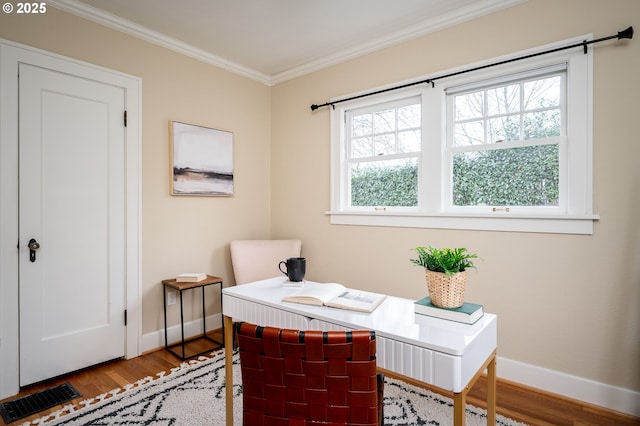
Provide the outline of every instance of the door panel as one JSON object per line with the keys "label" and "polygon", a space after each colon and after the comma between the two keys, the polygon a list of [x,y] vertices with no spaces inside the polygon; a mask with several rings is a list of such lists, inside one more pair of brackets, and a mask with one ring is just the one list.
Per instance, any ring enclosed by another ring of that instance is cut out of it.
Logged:
{"label": "door panel", "polygon": [[[124,109],[124,89],[110,85],[33,66],[22,64],[20,68],[19,142],[20,296],[20,382],[22,386],[112,359],[124,356],[125,336],[124,314],[125,300],[125,136],[122,116]],[[35,253],[35,262],[31,262],[27,242],[34,237],[41,246]]]}

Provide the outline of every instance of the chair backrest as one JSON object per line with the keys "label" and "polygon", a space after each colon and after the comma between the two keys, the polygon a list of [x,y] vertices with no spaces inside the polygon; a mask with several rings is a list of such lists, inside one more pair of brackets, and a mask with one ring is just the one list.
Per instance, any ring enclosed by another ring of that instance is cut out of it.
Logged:
{"label": "chair backrest", "polygon": [[377,374],[375,332],[367,330],[347,331],[303,331],[259,326],[247,323],[236,323],[236,329],[238,338],[242,381],[243,403],[243,425],[275,424],[279,425],[302,424],[380,425],[382,421],[383,376]]}
{"label": "chair backrest", "polygon": [[301,240],[235,240],[230,243],[231,258],[236,284],[241,284],[275,277],[281,274],[278,268],[279,262],[287,259],[291,257],[300,257],[301,249]]}

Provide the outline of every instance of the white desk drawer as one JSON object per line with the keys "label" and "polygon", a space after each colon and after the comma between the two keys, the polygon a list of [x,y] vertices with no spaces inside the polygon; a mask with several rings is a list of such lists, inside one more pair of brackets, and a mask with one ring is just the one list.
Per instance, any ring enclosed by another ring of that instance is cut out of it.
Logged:
{"label": "white desk drawer", "polygon": [[[377,363],[378,366],[396,373],[420,380],[434,385],[433,376],[433,351],[376,335]],[[314,319],[309,322],[309,329],[326,330],[349,330],[349,328],[324,321]]]}
{"label": "white desk drawer", "polygon": [[383,337],[377,335],[377,363],[379,367],[431,384],[435,384],[433,378],[433,351]]}
{"label": "white desk drawer", "polygon": [[256,303],[249,302],[243,299],[236,298],[231,296],[223,295],[224,314],[232,318],[234,322],[242,321],[264,326],[305,330],[309,328],[309,318],[304,316]]}
{"label": "white desk drawer", "polygon": [[311,319],[309,323],[309,330],[336,331],[348,331],[352,329],[339,325],[328,322],[315,319]]}

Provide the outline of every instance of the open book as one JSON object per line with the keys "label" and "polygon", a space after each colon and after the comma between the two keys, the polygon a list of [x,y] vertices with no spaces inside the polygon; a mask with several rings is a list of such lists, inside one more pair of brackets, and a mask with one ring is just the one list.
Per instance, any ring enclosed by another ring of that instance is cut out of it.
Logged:
{"label": "open book", "polygon": [[334,283],[322,283],[306,282],[303,288],[283,298],[283,301],[321,306],[325,306],[356,311],[367,312],[372,312],[386,297],[386,295],[358,290],[349,289],[340,284]]}

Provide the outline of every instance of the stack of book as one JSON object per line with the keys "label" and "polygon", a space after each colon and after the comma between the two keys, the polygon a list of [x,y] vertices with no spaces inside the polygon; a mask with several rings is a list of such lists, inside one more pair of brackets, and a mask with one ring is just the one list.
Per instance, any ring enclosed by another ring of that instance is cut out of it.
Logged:
{"label": "stack of book", "polygon": [[181,273],[176,276],[176,282],[198,282],[203,280],[207,278],[207,275],[204,273]]}
{"label": "stack of book", "polygon": [[416,314],[425,315],[468,324],[472,324],[479,320],[483,315],[483,306],[478,304],[464,302],[461,307],[455,308],[445,308],[436,306],[431,303],[431,299],[428,297],[418,300],[414,304]]}

